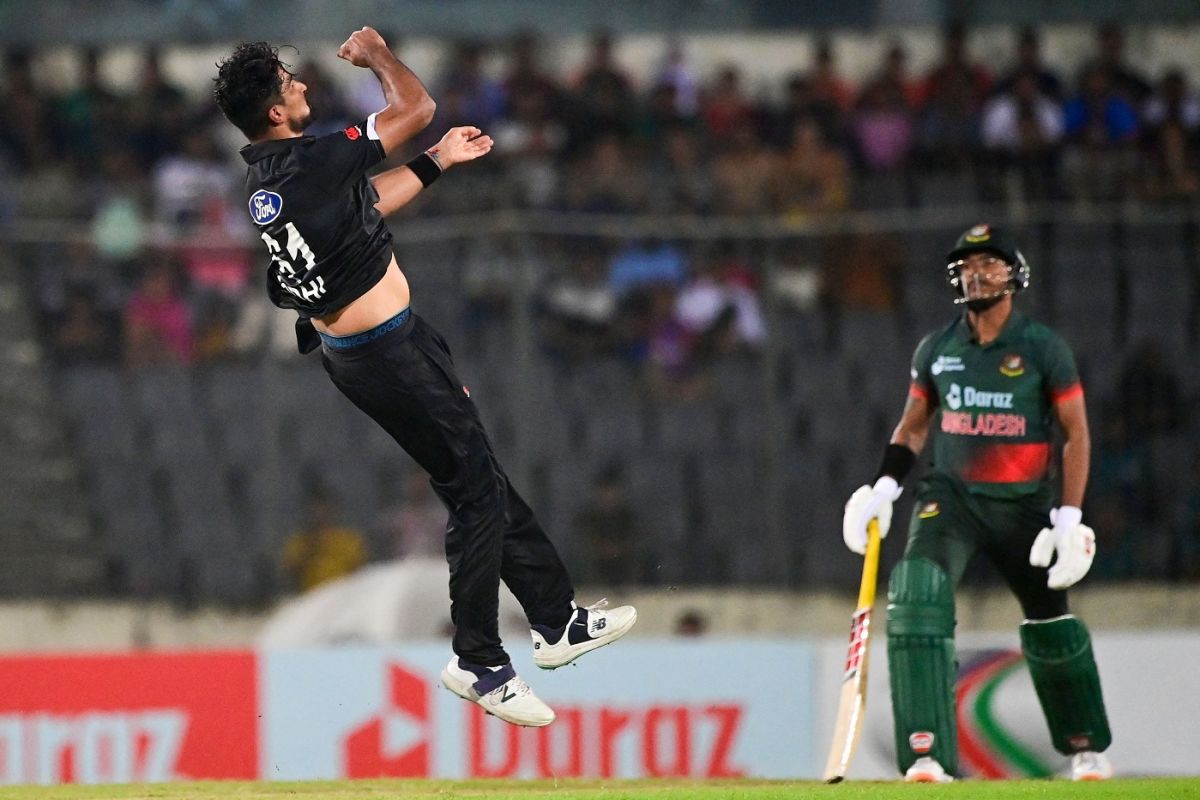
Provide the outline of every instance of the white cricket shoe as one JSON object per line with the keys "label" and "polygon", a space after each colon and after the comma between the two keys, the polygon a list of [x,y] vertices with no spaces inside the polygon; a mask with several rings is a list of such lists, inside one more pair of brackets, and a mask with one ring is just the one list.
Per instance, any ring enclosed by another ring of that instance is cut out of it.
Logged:
{"label": "white cricket shoe", "polygon": [[1084,751],[1073,754],[1071,761],[1071,776],[1073,781],[1093,781],[1106,780],[1112,777],[1114,773],[1113,767],[1107,756],[1100,752],[1092,751]]}
{"label": "white cricket shoe", "polygon": [[603,599],[587,607],[579,607],[572,603],[574,612],[568,624],[561,629],[553,630],[538,625],[531,629],[534,651],[534,660],[537,666],[543,669],[554,669],[567,665],[582,655],[617,640],[631,629],[637,619],[636,609],[631,606],[621,606],[606,611],[607,599]]}
{"label": "white cricket shoe", "polygon": [[464,666],[457,656],[450,660],[441,675],[442,684],[455,694],[480,706],[488,713],[514,725],[532,727],[541,727],[551,724],[556,718],[554,711],[536,696],[528,685],[518,676],[510,664],[499,667]]}
{"label": "white cricket shoe", "polygon": [[906,772],[904,778],[905,782],[926,783],[948,783],[954,780],[952,776],[946,773],[942,766],[932,757],[925,756],[917,759]]}

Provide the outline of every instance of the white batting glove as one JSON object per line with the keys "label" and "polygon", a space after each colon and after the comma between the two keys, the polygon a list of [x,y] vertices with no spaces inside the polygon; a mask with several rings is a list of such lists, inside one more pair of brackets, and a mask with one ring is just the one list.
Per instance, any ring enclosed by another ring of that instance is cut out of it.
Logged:
{"label": "white batting glove", "polygon": [[1047,583],[1049,588],[1059,590],[1072,586],[1084,577],[1089,570],[1095,555],[1095,535],[1091,527],[1081,524],[1082,510],[1073,506],[1064,506],[1050,511],[1050,517],[1053,528],[1043,528],[1039,533],[1030,551],[1029,561],[1032,566],[1049,567],[1053,555],[1057,553],[1055,564],[1049,569]]}
{"label": "white batting glove", "polygon": [[885,538],[890,528],[893,502],[901,496],[902,489],[894,478],[885,474],[879,478],[873,486],[863,485],[856,490],[846,504],[843,521],[843,536],[846,546],[852,551],[859,554],[865,554],[868,539],[867,526],[869,521],[874,518],[878,519],[881,539]]}

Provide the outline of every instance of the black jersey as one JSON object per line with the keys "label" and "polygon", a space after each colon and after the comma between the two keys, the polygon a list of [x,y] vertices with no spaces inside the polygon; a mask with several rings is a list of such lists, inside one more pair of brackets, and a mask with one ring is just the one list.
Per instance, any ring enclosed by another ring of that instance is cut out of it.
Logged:
{"label": "black jersey", "polygon": [[361,123],[322,137],[303,136],[248,145],[240,151],[248,166],[246,185],[249,213],[268,249],[271,261],[268,271],[268,293],[276,307],[296,309],[304,317],[321,317],[346,306],[381,280],[391,260],[391,234],[374,205],[379,197],[365,173],[386,155],[374,127],[375,115]]}

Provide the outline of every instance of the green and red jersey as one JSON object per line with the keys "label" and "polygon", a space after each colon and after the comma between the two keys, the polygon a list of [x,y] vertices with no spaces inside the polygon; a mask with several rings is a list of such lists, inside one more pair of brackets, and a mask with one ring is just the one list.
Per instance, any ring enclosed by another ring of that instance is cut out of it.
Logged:
{"label": "green and red jersey", "polygon": [[936,412],[932,423],[935,430],[934,469],[962,481],[972,493],[1001,498],[1025,496],[1045,486],[1051,461],[1053,410],[1055,404],[1082,394],[1082,387],[1072,352],[1064,340],[1047,326],[1032,320],[1014,309],[999,337],[985,345],[978,344],[964,314],[951,325],[927,335],[917,347],[912,364],[910,395],[925,399]]}

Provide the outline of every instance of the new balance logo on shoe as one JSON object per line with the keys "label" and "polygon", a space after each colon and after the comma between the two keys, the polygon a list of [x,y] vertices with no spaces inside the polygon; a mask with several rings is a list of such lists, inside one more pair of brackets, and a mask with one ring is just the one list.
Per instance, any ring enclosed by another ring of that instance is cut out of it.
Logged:
{"label": "new balance logo on shoe", "polygon": [[478,705],[487,713],[515,725],[537,727],[548,725],[556,719],[553,710],[540,700],[517,674],[510,664],[499,667],[487,667],[469,664],[454,656],[441,673],[442,684],[449,690],[460,697]]}
{"label": "new balance logo on shoe", "polygon": [[607,600],[602,600],[592,605],[573,608],[573,618],[569,624],[557,629],[536,625],[531,631],[534,648],[534,661],[541,669],[555,669],[570,663],[583,654],[612,642],[624,635],[637,620],[636,610],[629,605],[607,610]]}

